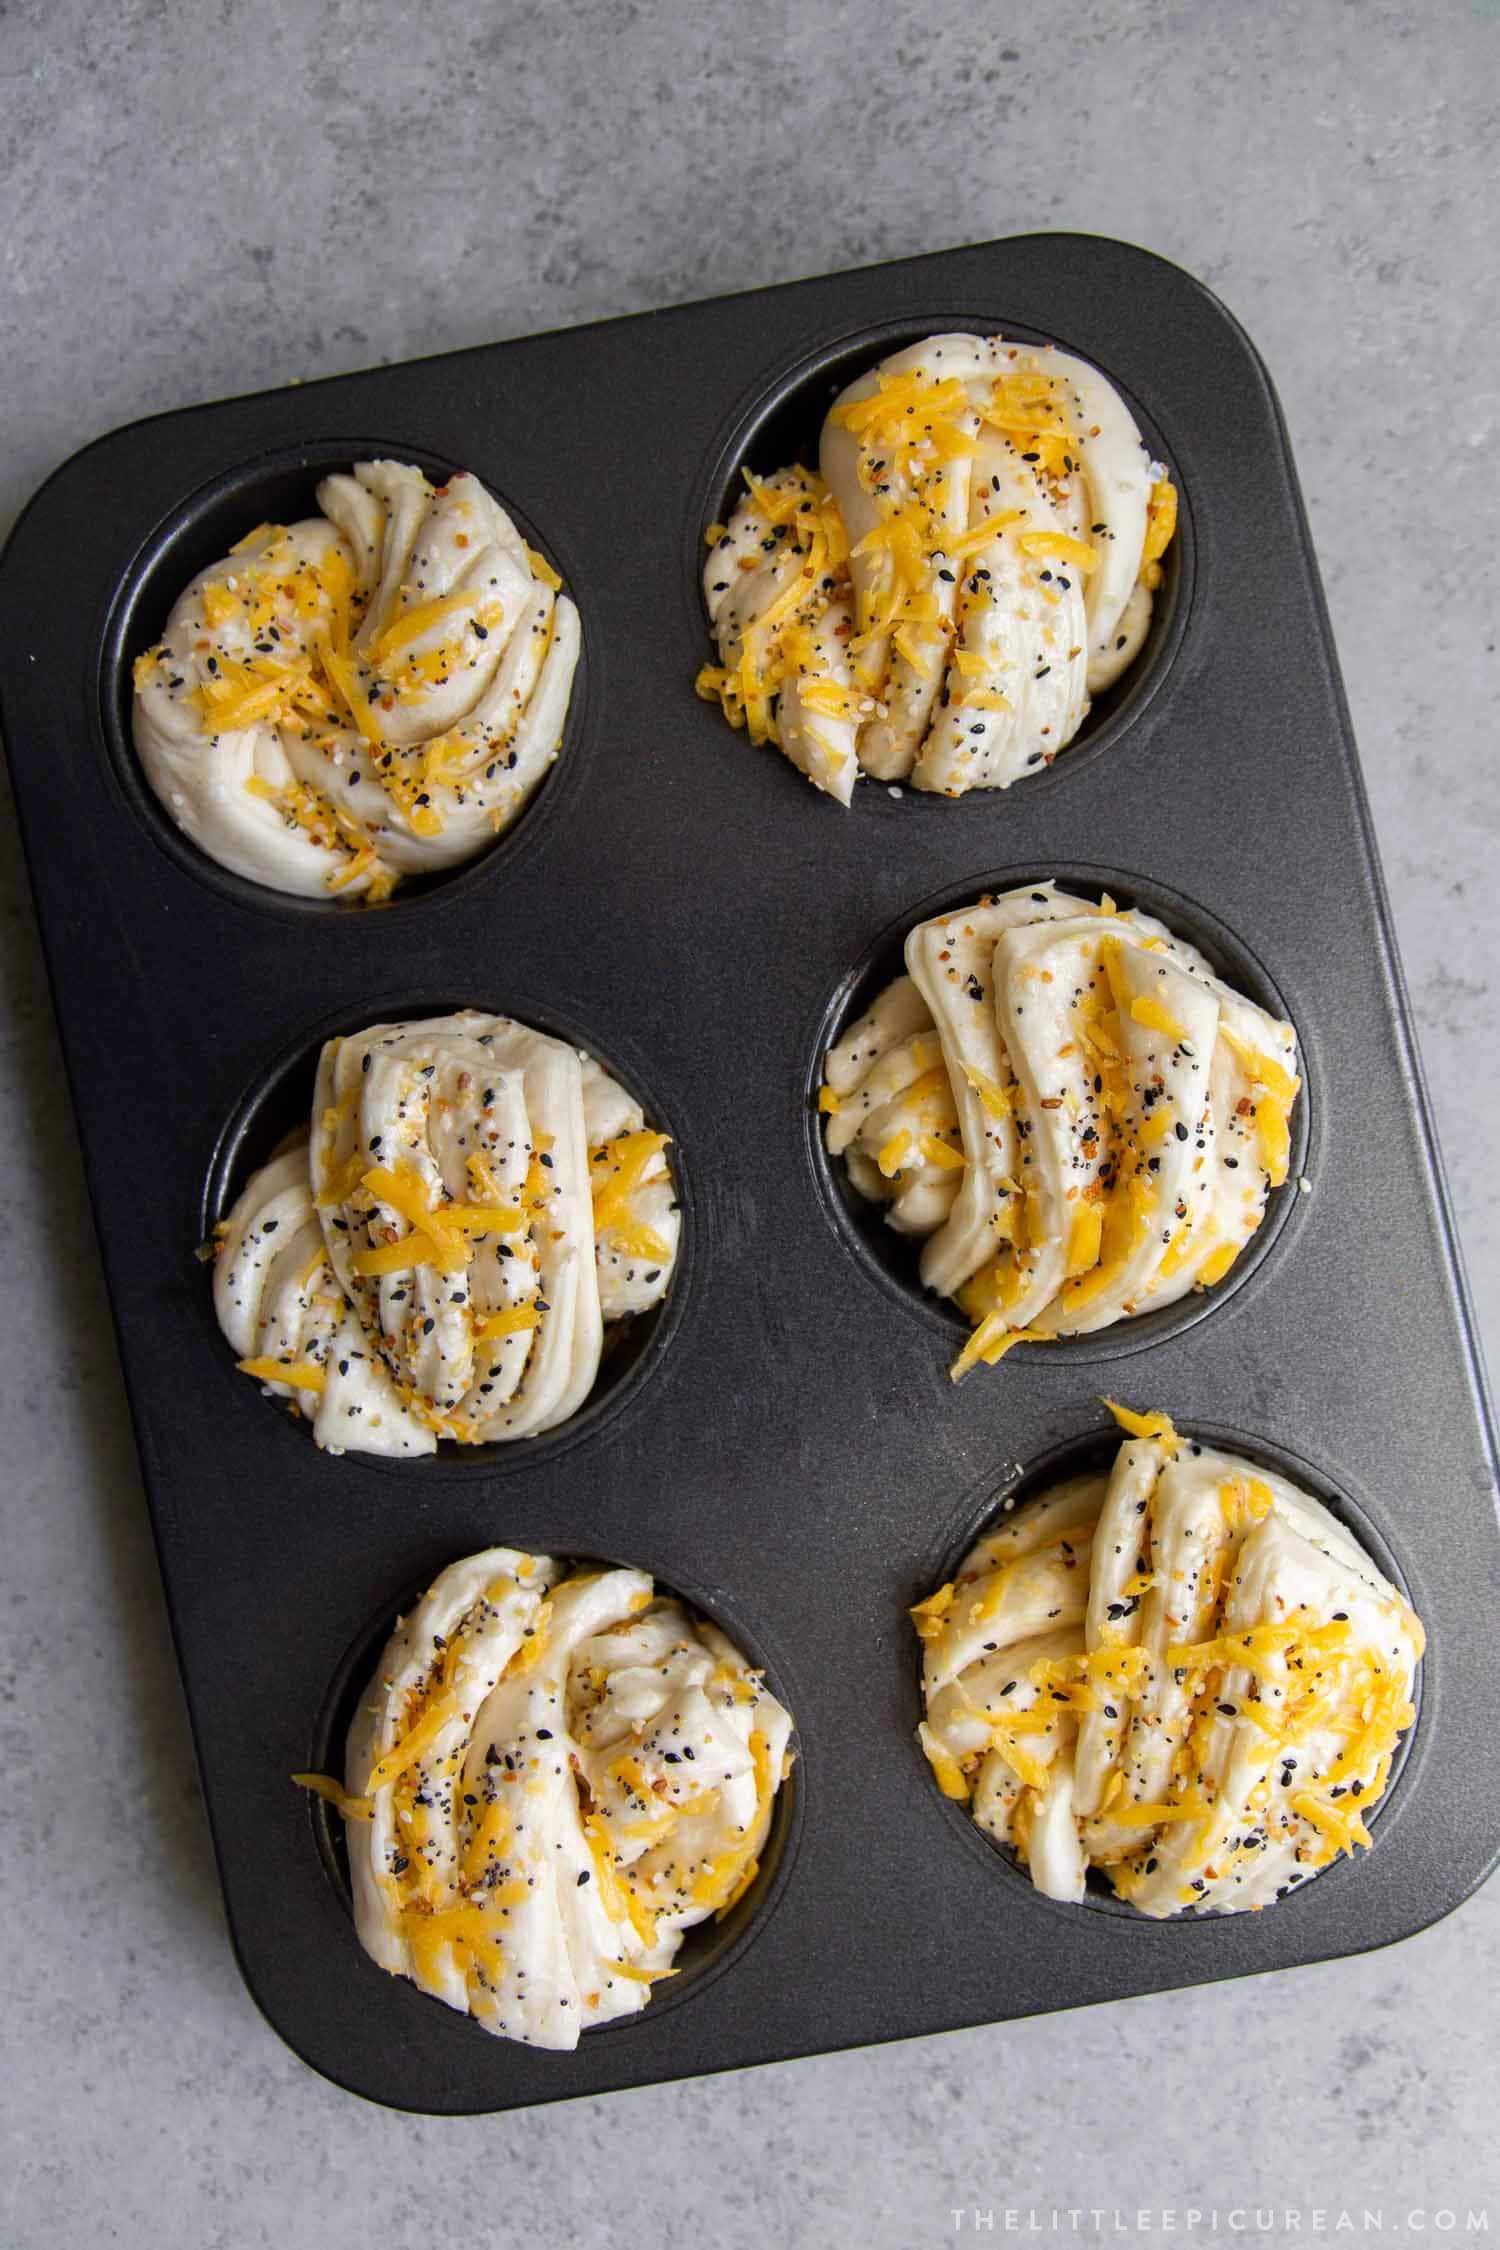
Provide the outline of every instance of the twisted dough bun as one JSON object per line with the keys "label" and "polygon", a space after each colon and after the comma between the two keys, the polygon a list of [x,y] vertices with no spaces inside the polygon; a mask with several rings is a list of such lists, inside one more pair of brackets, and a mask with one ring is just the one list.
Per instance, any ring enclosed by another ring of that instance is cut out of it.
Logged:
{"label": "twisted dough bun", "polygon": [[906,970],[828,1053],[821,1099],[829,1153],[842,1156],[854,1188],[884,1205],[892,1227],[920,1241],[923,1285],[957,1300],[976,1328],[952,1373],[995,1361],[1014,1344],[1097,1330],[1221,1281],[1263,1219],[1269,1193],[1287,1179],[1291,1110],[1300,1087],[1294,1032],[1217,979],[1202,956],[1146,914],[1071,896],[1049,882],[986,899],[916,927],[905,941]]}
{"label": "twisted dough bun", "polygon": [[215,1310],[243,1368],[310,1419],[321,1446],[400,1455],[432,1452],[441,1437],[474,1445],[535,1435],[570,1418],[591,1393],[610,1324],[646,1310],[666,1294],[677,1254],[680,1220],[663,1134],[647,1130],[642,1111],[594,1059],[509,1019],[470,1012],[408,1024],[379,1025],[323,1048],[309,1130],[249,1180],[219,1235],[215,1274]]}
{"label": "twisted dough bun", "polygon": [[416,467],[374,460],[318,484],[319,516],[285,528],[264,524],[192,580],[174,605],[162,640],[135,663],[134,739],[150,784],[178,826],[209,856],[246,879],[301,896],[387,897],[402,876],[451,867],[476,855],[514,818],[558,753],[580,641],[578,614],[547,562],[527,548],[504,509],[471,474],[434,489]]}
{"label": "twisted dough bun", "polygon": [[729,1639],[632,1568],[566,1575],[557,1561],[496,1547],[446,1569],[387,1644],[349,1733],[344,1786],[315,1774],[295,1777],[331,1799],[345,1815],[358,1936],[373,1960],[499,2035],[554,2049],[572,2049],[587,2028],[643,2009],[694,1925],[727,1912],[753,1884],[789,1759],[790,1718]]}
{"label": "twisted dough bun", "polygon": [[773,740],[817,787],[847,806],[858,773],[955,798],[974,788],[1000,788],[1051,763],[1079,729],[1093,696],[1113,683],[1141,651],[1176,518],[1177,492],[1151,457],[1125,403],[1101,371],[1062,350],[949,333],[897,352],[845,390],[823,423],[819,475],[797,465],[760,480],[746,472],[747,493],[725,526],[712,526],[703,587],[721,662],[700,672],[698,687],[757,742]]}
{"label": "twisted dough bun", "polygon": [[924,1648],[924,1749],[946,1795],[970,1801],[976,1823],[1021,1855],[1037,1888],[1058,1899],[1081,1899],[1090,1867],[1103,1868],[1117,1893],[1149,1916],[1261,1909],[1371,1839],[1363,1820],[1384,1793],[1401,1733],[1414,1722],[1413,1678],[1425,1644],[1420,1621],[1346,1528],[1315,1497],[1254,1463],[1180,1438],[1167,1416],[1112,1409],[1129,1436],[1107,1476],[1076,1477],[1019,1510],[973,1548],[955,1580],[912,1611]]}

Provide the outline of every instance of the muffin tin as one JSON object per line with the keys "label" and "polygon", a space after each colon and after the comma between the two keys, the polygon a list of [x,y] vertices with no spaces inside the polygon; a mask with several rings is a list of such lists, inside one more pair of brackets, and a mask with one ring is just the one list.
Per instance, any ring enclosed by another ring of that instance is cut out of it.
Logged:
{"label": "muffin tin", "polygon": [[[1500,1852],[1500,1680],[1491,1657],[1500,1566],[1493,1434],[1352,743],[1284,432],[1264,369],[1234,321],[1199,284],[1148,254],[1097,239],[1047,236],[1002,242],[169,415],[108,436],[62,467],[24,515],[0,565],[0,705],[232,1937],[250,1989],[275,2028],[319,2071],[370,2098],[418,2111],[486,2111],[1318,1960],[1408,1935],[1463,1900]],[[1403,1579],[1429,1631],[1420,1722],[1369,1854],[1258,1916],[1164,1924],[1043,1901],[940,1797],[914,1747],[918,1670],[904,1606],[930,1590],[998,1494],[1102,1430],[1106,1390],[1250,1452],[1297,1447]],[[761,1882],[646,2011],[557,2056],[497,2041],[369,1963],[353,1936],[334,1833],[288,1775],[336,1761],[343,1717],[398,1607],[449,1561],[493,1542],[640,1564],[721,1623],[767,1672],[797,1722],[800,1757]],[[830,1026],[910,923],[937,904],[1046,873],[1155,906],[1295,1020],[1307,1073],[1292,1180],[1231,1282],[1174,1317],[1011,1357],[950,1386],[955,1329],[850,1219],[808,1110]],[[806,449],[836,386],[899,342],[946,327],[1050,336],[1110,373],[1183,490],[1182,524],[1146,654],[1052,769],[1007,791],[947,804],[862,781],[844,814],[692,693],[709,644],[698,588],[703,538],[743,459],[764,470]],[[599,1049],[673,1136],[686,1217],[674,1293],[577,1421],[541,1440],[412,1462],[330,1457],[233,1367],[194,1248],[294,1110],[326,1031],[460,1003],[507,1012]],[[178,837],[146,791],[129,748],[129,666],[193,568],[255,522],[308,508],[320,469],[377,452],[476,471],[562,571],[582,613],[585,652],[560,765],[488,856],[372,912],[288,900],[225,875]]]}

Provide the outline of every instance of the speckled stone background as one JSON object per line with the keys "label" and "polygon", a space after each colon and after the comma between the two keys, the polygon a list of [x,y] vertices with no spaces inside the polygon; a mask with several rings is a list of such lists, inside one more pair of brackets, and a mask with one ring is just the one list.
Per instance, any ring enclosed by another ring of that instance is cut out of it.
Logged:
{"label": "speckled stone background", "polygon": [[[1327,584],[1480,1312],[1493,1348],[1500,1329],[1492,966],[1500,824],[1494,574],[1483,567],[1495,514],[1498,16],[1494,4],[1124,4],[787,6],[786,0],[504,5],[16,0],[0,7],[2,519],[75,447],[129,417],[198,399],[1012,231],[1065,226],[1124,235],[1183,262],[1221,292],[1264,350],[1285,403]],[[224,1934],[27,895],[9,824],[0,824],[8,1008],[0,1149],[4,1549],[2,2245],[362,2246],[384,2240],[755,2250],[905,2249],[1034,2227],[1078,2240],[1168,2232],[1206,2244],[1281,2239],[1372,2210],[1394,2236],[1485,2206],[1499,2234],[1500,1886],[1397,1952],[1289,1976],[494,2120],[403,2120],[367,2109],[309,2074],[262,2024],[240,1984]]]}

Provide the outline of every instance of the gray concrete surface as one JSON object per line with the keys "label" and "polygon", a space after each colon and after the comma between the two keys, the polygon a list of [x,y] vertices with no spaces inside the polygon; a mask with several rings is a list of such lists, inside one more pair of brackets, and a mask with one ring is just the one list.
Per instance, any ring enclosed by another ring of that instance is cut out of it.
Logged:
{"label": "gray concrete surface", "polygon": [[[73,448],[122,419],[191,400],[1008,231],[1065,225],[1128,236],[1188,265],[1224,295],[1266,353],[1286,405],[1322,560],[1490,1354],[1500,1329],[1492,1118],[1500,1091],[1490,991],[1500,810],[1495,711],[1496,127],[1500,24],[1493,4],[1001,5],[532,5],[177,5],[26,0],[0,8],[4,416],[0,518]],[[1500,1888],[1396,1953],[1281,1978],[491,2121],[421,2122],[369,2111],[311,2076],[260,2022],[238,1981],[221,1922],[26,892],[9,826],[0,822],[7,998],[0,1144],[4,1561],[3,2082],[0,2243],[30,2245],[349,2246],[387,2239],[764,2250],[885,2249],[987,2237],[969,2212],[1075,2239],[1293,2240],[1352,2211],[1407,2239],[1481,2206],[1498,2234]]]}

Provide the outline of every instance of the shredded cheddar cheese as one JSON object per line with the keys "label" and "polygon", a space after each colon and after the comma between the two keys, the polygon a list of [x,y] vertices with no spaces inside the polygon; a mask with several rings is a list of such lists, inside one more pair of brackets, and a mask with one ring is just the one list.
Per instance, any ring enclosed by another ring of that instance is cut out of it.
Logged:
{"label": "shredded cheddar cheese", "polygon": [[1178,493],[1169,481],[1162,480],[1153,484],[1148,504],[1148,526],[1142,553],[1142,563],[1147,566],[1157,563],[1166,550],[1175,533],[1178,513]]}
{"label": "shredded cheddar cheese", "polygon": [[1131,1003],[1129,1013],[1132,1021],[1179,1043],[1185,1036],[1185,1028],[1152,994],[1137,996]]}
{"label": "shredded cheddar cheese", "polygon": [[925,1640],[935,1640],[943,1631],[954,1601],[955,1589],[951,1580],[933,1594],[911,1608],[909,1613],[919,1637]]}
{"label": "shredded cheddar cheese", "polygon": [[332,1805],[346,1821],[367,1821],[373,1818],[374,1806],[370,1796],[356,1796],[348,1793],[334,1777],[315,1772],[293,1773],[291,1778],[294,1783]]}
{"label": "shredded cheddar cheese", "polygon": [[264,1383],[282,1384],[298,1390],[319,1393],[325,1388],[326,1371],[320,1366],[304,1361],[283,1362],[269,1357],[253,1357],[237,1361],[238,1370]]}
{"label": "shredded cheddar cheese", "polygon": [[1089,544],[1060,533],[1036,531],[1019,534],[1017,544],[1030,558],[1062,561],[1087,575],[1097,569],[1100,557],[1097,550]]}
{"label": "shredded cheddar cheese", "polygon": [[1173,1454],[1178,1450],[1182,1442],[1169,1416],[1160,1411],[1141,1413],[1128,1409],[1113,1399],[1105,1398],[1102,1403],[1106,1406],[1117,1424],[1127,1435],[1137,1438],[1152,1438],[1161,1440]]}

